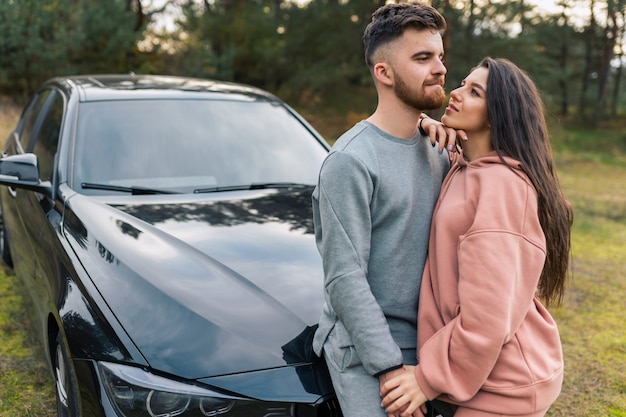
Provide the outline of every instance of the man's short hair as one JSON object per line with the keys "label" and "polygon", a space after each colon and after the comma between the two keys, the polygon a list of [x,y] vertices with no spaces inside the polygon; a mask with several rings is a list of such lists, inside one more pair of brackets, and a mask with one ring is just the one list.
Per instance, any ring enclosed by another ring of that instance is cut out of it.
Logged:
{"label": "man's short hair", "polygon": [[430,6],[420,3],[411,3],[387,4],[377,9],[372,15],[372,19],[366,28],[363,37],[366,63],[370,69],[374,66],[373,56],[380,46],[384,45],[402,36],[405,30],[409,28],[413,28],[419,30],[429,29],[442,33],[446,28],[446,22],[444,18],[437,10]]}

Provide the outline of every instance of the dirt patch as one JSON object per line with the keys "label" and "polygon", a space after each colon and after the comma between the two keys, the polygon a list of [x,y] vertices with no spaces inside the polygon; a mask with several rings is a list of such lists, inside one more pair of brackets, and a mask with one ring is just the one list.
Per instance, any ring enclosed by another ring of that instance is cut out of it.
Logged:
{"label": "dirt patch", "polygon": [[17,121],[22,110],[22,105],[15,102],[15,100],[8,96],[0,95],[0,143],[3,144],[6,138],[13,129]]}

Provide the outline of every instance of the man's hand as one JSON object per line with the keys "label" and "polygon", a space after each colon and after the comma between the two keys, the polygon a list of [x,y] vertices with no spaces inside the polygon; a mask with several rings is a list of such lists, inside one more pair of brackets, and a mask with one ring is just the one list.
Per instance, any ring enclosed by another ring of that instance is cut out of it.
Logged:
{"label": "man's hand", "polygon": [[457,139],[461,141],[467,141],[467,134],[462,130],[457,130],[448,127],[436,120],[431,118],[424,114],[422,114],[418,125],[429,137],[433,147],[437,145],[437,143],[440,154],[445,147],[449,152],[458,152],[457,143]]}

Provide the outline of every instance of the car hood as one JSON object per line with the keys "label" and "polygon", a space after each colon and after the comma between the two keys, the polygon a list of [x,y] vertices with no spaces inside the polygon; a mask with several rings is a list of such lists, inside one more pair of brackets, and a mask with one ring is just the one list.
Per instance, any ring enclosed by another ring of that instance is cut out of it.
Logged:
{"label": "car hood", "polygon": [[321,260],[315,245],[310,199],[312,189],[304,191],[268,191],[221,193],[217,196],[139,196],[120,198],[89,197],[77,194],[68,201],[65,227],[77,251],[84,251],[85,267],[102,297],[150,366],[158,370],[194,379],[282,367],[293,363],[293,355],[285,355],[284,346],[291,346],[306,327],[317,322],[323,305],[323,278]]}

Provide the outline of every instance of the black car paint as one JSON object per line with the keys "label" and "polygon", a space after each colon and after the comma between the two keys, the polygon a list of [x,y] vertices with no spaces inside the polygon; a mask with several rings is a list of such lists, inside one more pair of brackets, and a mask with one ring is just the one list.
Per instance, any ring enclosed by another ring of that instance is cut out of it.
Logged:
{"label": "black car paint", "polygon": [[[237,192],[241,199],[214,201],[203,195],[190,202],[187,196],[141,196],[145,203],[128,206],[107,204],[78,194],[67,201],[69,216],[82,219],[82,226],[68,232],[69,242],[79,258],[89,261],[90,277],[126,332],[155,369],[190,379],[284,366],[280,348],[316,319],[320,311],[309,301],[319,296],[317,282],[321,265],[311,242],[308,205],[290,203],[300,200],[310,200],[310,191],[295,193],[288,191]],[[281,271],[281,265],[299,249],[303,262],[296,281],[292,271]],[[254,208],[270,205],[274,214],[289,211],[287,224],[280,218],[266,218],[262,212],[251,214]],[[228,236],[236,233],[246,237],[249,242],[234,249],[227,247]],[[272,232],[282,234],[275,244],[267,241]],[[151,217],[150,221],[161,225],[167,232],[141,219]],[[184,235],[183,227],[195,231],[188,239]],[[246,211],[231,217],[223,214],[237,210]],[[196,356],[202,350],[211,351],[211,356]],[[242,270],[237,271],[224,266],[234,264]],[[85,237],[80,237],[80,229],[89,231]],[[203,229],[203,223],[213,226]]]}
{"label": "black car paint", "polygon": [[[50,83],[64,100],[66,111],[50,180],[12,186],[13,178],[0,176],[2,208],[2,213],[16,275],[21,276],[33,302],[31,312],[50,363],[55,335],[60,333],[69,350],[84,415],[117,416],[99,384],[96,362],[101,360],[131,364],[167,375],[265,401],[291,401],[318,406],[334,395],[324,366],[307,358],[295,362],[285,354],[284,347],[318,319],[322,307],[321,262],[315,248],[309,201],[312,189],[252,190],[200,195],[84,196],[69,188],[73,121],[76,115],[81,88],[63,79]],[[232,267],[234,250],[225,245],[223,239],[234,233],[247,237],[249,253],[262,255]],[[33,143],[23,150],[13,134],[7,142],[4,155],[22,155],[32,151]],[[292,269],[281,270],[282,261],[296,256],[304,262],[297,267],[298,283]],[[280,243],[267,240],[273,233],[281,237]],[[189,237],[189,229],[207,229]],[[246,87],[236,94],[248,94]],[[261,94],[251,89],[250,95]]]}

